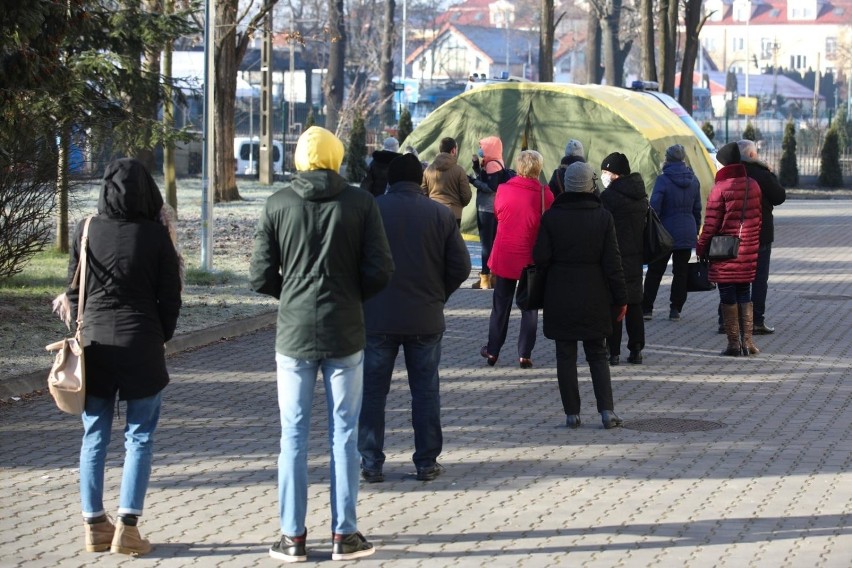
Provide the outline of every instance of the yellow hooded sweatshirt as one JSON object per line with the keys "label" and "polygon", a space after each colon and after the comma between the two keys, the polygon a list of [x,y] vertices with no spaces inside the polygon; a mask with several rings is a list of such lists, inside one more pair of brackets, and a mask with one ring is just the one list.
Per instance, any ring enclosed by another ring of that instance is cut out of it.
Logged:
{"label": "yellow hooded sweatshirt", "polygon": [[297,142],[294,157],[295,164],[297,171],[328,170],[338,172],[342,163],[344,152],[344,147],[341,141],[331,132],[318,126],[312,126],[302,133]]}

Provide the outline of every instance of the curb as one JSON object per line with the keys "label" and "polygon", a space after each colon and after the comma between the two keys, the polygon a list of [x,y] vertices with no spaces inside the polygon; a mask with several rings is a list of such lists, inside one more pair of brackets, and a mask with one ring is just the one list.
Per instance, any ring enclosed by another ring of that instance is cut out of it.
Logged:
{"label": "curb", "polygon": [[[220,340],[240,336],[275,325],[277,317],[277,310],[251,317],[221,324],[208,328],[190,332],[176,336],[166,344],[165,354],[168,356],[191,349],[208,345]],[[47,388],[47,376],[50,368],[45,369],[18,376],[0,379],[0,400],[6,401],[12,397],[18,397]]]}

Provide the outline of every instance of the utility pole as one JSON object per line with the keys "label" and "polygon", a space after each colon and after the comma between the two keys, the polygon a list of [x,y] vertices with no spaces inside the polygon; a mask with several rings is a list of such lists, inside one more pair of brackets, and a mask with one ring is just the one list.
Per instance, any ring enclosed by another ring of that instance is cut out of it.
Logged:
{"label": "utility pole", "polygon": [[[260,125],[259,154],[259,180],[261,184],[272,185],[274,178],[274,149],[272,131],[272,81],[273,61],[272,38],[272,22],[274,5],[271,4],[271,0],[265,0],[267,10],[263,25],[260,74],[261,74],[261,94],[259,104]],[[251,144],[253,154],[253,140]]]}
{"label": "utility pole", "polygon": [[[166,132],[171,131],[174,127],[174,105],[172,83],[172,57],[173,43],[170,39],[165,46],[162,58],[163,74],[165,79],[163,109],[163,121]],[[166,201],[177,213],[176,177],[175,172],[175,158],[174,143],[171,139],[163,144],[163,170]],[[163,9],[165,14],[173,14],[173,0],[164,0]]]}

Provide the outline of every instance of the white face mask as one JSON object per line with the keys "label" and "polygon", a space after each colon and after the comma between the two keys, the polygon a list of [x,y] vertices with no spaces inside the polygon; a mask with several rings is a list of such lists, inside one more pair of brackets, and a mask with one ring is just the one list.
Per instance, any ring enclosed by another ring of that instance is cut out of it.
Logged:
{"label": "white face mask", "polygon": [[602,184],[604,188],[607,188],[610,184],[612,180],[612,174],[609,172],[603,171],[605,172],[601,172],[600,179]]}

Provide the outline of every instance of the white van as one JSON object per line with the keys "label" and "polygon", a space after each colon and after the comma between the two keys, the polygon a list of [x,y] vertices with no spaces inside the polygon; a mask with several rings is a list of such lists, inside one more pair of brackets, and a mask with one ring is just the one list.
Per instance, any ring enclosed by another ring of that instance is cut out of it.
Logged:
{"label": "white van", "polygon": [[[235,171],[236,175],[254,176],[258,174],[258,165],[260,145],[258,137],[251,139],[247,137],[238,137],[234,139],[234,155]],[[282,142],[278,141],[273,141],[273,168],[274,174],[283,175],[284,157],[284,146]]]}

